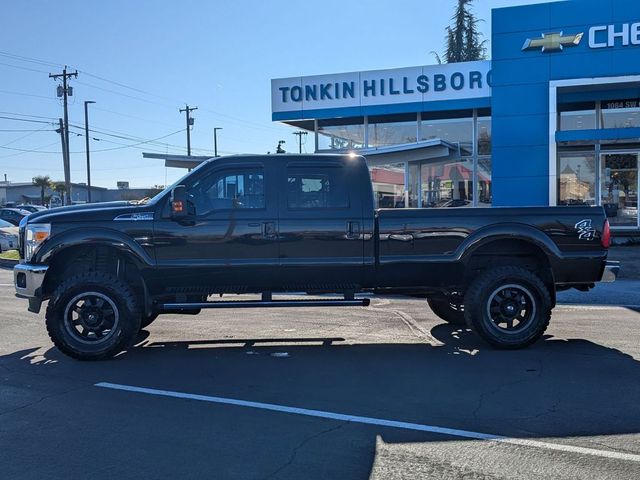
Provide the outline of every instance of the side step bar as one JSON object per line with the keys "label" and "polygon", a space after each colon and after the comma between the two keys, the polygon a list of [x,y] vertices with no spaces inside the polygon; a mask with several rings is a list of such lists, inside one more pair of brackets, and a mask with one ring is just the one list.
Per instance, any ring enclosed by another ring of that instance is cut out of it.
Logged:
{"label": "side step bar", "polygon": [[168,303],[157,305],[161,311],[169,310],[188,309],[204,309],[227,308],[269,308],[300,307],[324,307],[369,306],[370,302],[369,298],[362,299],[342,300],[343,299],[329,300],[322,299],[318,300],[273,300],[265,301],[261,300],[239,301],[221,301],[194,303]]}

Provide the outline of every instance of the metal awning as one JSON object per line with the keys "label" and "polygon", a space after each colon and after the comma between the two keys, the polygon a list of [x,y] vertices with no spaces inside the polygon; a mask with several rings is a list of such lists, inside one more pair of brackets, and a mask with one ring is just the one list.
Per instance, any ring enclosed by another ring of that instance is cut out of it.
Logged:
{"label": "metal awning", "polygon": [[212,156],[195,156],[179,155],[155,153],[151,153],[143,152],[143,158],[147,158],[165,160],[165,167],[182,168],[191,169],[196,167],[203,162],[213,158]]}
{"label": "metal awning", "polygon": [[431,139],[426,141],[375,148],[358,149],[356,153],[364,156],[367,160],[368,165],[373,166],[386,164],[430,160],[460,157],[460,149],[458,145],[439,139]]}

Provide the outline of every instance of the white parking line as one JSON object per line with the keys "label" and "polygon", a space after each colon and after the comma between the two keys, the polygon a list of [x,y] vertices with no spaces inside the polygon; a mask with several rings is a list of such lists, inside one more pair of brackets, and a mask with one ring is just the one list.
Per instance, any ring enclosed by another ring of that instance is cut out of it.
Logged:
{"label": "white parking line", "polygon": [[532,440],[513,438],[490,434],[456,429],[390,420],[344,414],[258,402],[211,396],[194,394],[132,386],[105,382],[101,382],[94,385],[97,387],[168,397],[201,401],[205,402],[230,405],[327,419],[408,430],[434,433],[478,440],[486,440],[515,445],[602,457],[613,459],[640,462],[640,455],[611,451],[599,450],[577,446],[556,444]]}

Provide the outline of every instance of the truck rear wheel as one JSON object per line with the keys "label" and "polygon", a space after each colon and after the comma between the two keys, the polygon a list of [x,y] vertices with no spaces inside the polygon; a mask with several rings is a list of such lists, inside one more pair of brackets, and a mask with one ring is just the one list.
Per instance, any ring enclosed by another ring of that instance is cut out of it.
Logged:
{"label": "truck rear wheel", "polygon": [[464,300],[466,323],[472,328],[489,344],[499,349],[517,349],[526,347],[541,338],[549,324],[552,307],[551,296],[543,281],[534,273],[524,268],[507,266],[487,270],[475,279],[467,290]]}
{"label": "truck rear wheel", "polygon": [[87,272],[75,276],[62,283],[54,292],[49,302],[46,313],[46,326],[50,337],[58,349],[70,357],[82,360],[97,360],[112,357],[132,344],[140,328],[141,317],[136,296],[131,288],[116,277],[105,272]]}
{"label": "truck rear wheel", "polygon": [[465,325],[464,306],[462,303],[457,302],[455,298],[441,297],[429,297],[427,301],[434,314],[443,320],[453,325]]}

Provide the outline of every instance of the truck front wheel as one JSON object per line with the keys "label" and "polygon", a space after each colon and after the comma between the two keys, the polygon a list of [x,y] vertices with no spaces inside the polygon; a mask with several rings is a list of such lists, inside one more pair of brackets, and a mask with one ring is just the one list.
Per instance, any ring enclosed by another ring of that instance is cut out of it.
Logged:
{"label": "truck front wheel", "polygon": [[63,282],[54,292],[49,302],[46,313],[46,326],[50,337],[58,349],[69,356],[81,360],[96,360],[112,357],[132,344],[140,328],[141,317],[136,296],[131,288],[116,277],[105,272],[87,272],[75,276]]}
{"label": "truck front wheel", "polygon": [[472,328],[487,342],[496,348],[505,349],[514,349],[523,348],[537,341],[543,334],[548,326],[551,316],[552,304],[549,291],[538,275],[524,268],[507,266],[490,269],[479,275],[471,284],[464,297],[465,317],[468,326]]}

